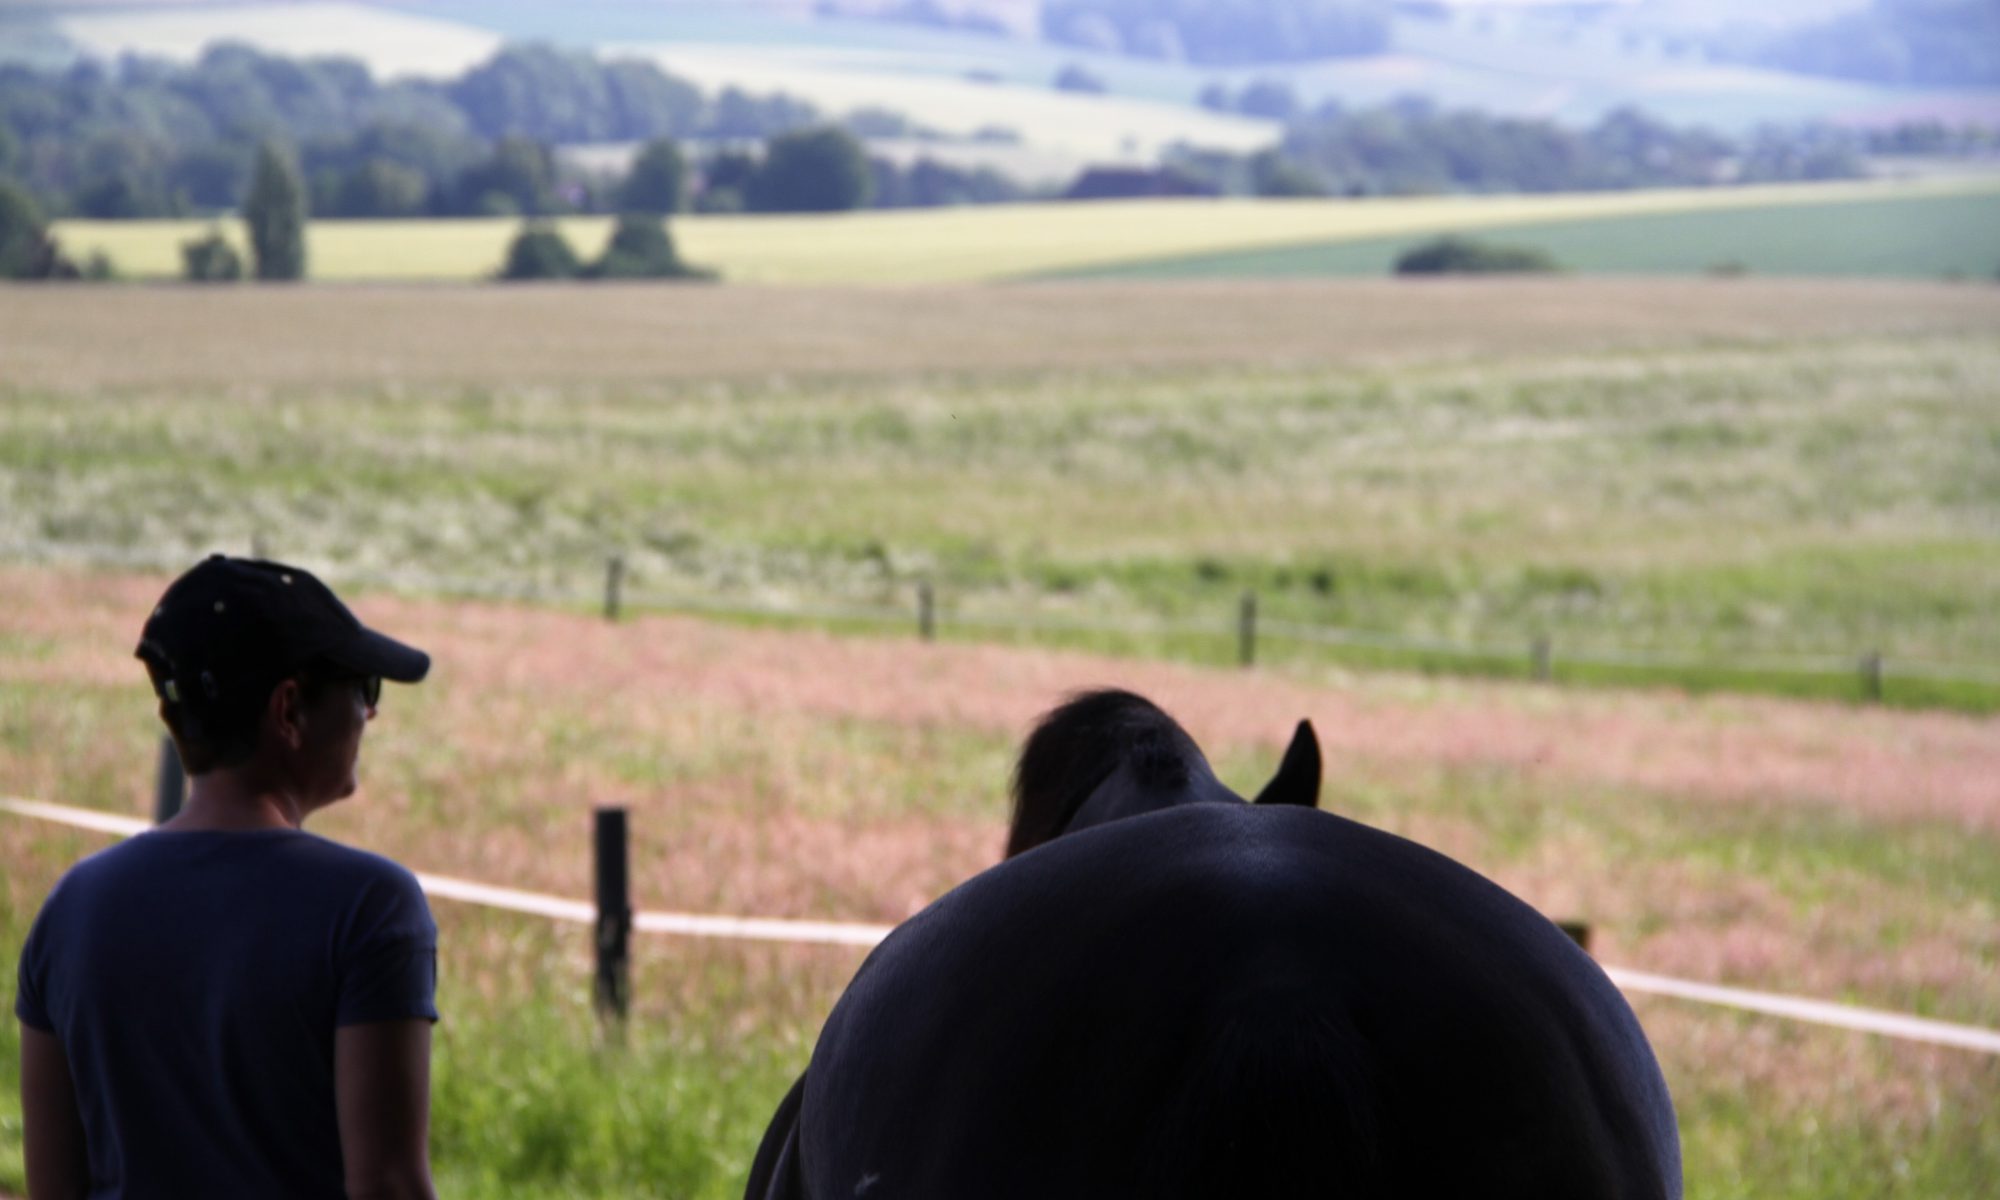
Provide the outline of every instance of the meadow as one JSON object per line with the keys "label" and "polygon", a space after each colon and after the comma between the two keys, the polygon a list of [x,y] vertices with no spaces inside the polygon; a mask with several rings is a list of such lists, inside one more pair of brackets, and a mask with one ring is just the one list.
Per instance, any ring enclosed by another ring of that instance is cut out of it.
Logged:
{"label": "meadow", "polygon": [[[1043,620],[1086,618],[1125,626],[1130,636],[1086,644],[1227,661],[1240,594],[1256,591],[1264,620],[1499,650],[1523,674],[1531,640],[1551,637],[1560,655],[1642,653],[1750,672],[1714,685],[1786,690],[1788,675],[1758,665],[1888,658],[1894,699],[1993,707],[1993,688],[1955,697],[1910,690],[1907,670],[1989,676],[2000,664],[1995,593],[2000,292],[1984,285],[1417,283],[1357,285],[1022,288],[850,293],[703,289],[124,290],[9,293],[0,302],[23,340],[0,352],[0,541],[16,559],[164,564],[220,547],[278,553],[407,589],[593,602],[609,555],[623,555],[631,604],[718,603],[800,613],[831,606],[910,614],[919,582],[936,586],[947,631],[1011,637]],[[1217,636],[1169,645],[1145,632],[1164,623],[1206,622]],[[1834,695],[1856,695],[1856,675],[1837,665]]]}
{"label": "meadow", "polygon": [[[1854,259],[1848,243],[1886,221],[1917,230],[1890,259],[1860,273],[1934,276],[1941,256],[1964,274],[1987,276],[1995,265],[1983,254],[1993,222],[1970,220],[1974,241],[1958,258],[1951,246],[1969,223],[1931,230],[1925,204],[1950,198],[1989,214],[2000,206],[2000,179],[1974,177],[1573,194],[1302,200],[1199,199],[1020,204],[816,215],[690,215],[673,218],[670,228],[683,257],[735,283],[813,285],[954,283],[1020,278],[1198,255],[1262,251],[1362,239],[1417,239],[1451,231],[1528,236],[1520,227],[1689,213],[1690,249],[1677,260],[1666,245],[1658,250],[1674,271],[1698,272],[1714,264],[1713,244],[1768,208],[1791,220],[1831,205],[1835,218],[1816,218],[1826,235],[1819,258],[1797,252],[1784,265],[1792,273],[1842,273]],[[308,231],[309,272],[322,281],[464,281],[495,276],[520,222],[509,219],[314,221]],[[208,221],[60,221],[52,231],[74,257],[102,250],[123,273],[136,278],[172,278],[181,274],[180,245],[210,229]],[[557,222],[581,255],[595,256],[609,236],[610,217],[570,217]],[[1572,269],[1632,269],[1607,250],[1601,263],[1578,254]],[[1885,212],[1863,208],[1861,230],[1838,223],[1860,201],[1889,206]],[[225,221],[222,230],[243,246],[241,228]],[[1896,203],[1914,205],[1898,218]]]}
{"label": "meadow", "polygon": [[[1071,689],[1113,683],[1146,692],[1183,719],[1234,787],[1254,790],[1302,716],[1327,745],[1326,807],[1436,846],[1560,918],[1590,921],[1599,958],[1617,966],[2000,1027],[2000,745],[1994,717],[1671,689],[1565,688],[1371,668],[1332,655],[1272,654],[1250,672],[1226,665],[1235,597],[1254,586],[1268,616],[1432,637],[1687,650],[1727,663],[1864,648],[1956,668],[1999,664],[2000,291],[1989,286],[1748,278],[768,289],[657,287],[0,288],[0,792],[136,815],[147,811],[158,728],[130,644],[166,575],[205,551],[262,548],[321,570],[369,620],[434,652],[433,678],[389,694],[364,750],[362,794],[314,826],[427,870],[572,897],[589,895],[589,809],[629,806],[641,908],[894,922],[999,856],[1011,755],[1032,719]],[[607,1037],[588,1011],[588,930],[438,901],[443,940],[433,1150],[442,1193],[469,1196],[734,1196],[766,1120],[860,956],[856,950],[641,938],[630,1027]],[[1981,1197],[2000,1170],[2000,1059],[1635,996],[1675,1094],[1695,1198]],[[907,607],[917,580],[937,581],[947,639],[702,619],[666,610],[680,600]],[[0,962],[12,963],[35,909],[64,866],[105,840],[0,814]],[[1146,623],[1214,615],[1213,645],[1144,635],[1037,642],[1030,619],[1082,614]],[[20,1189],[17,1032],[0,1021],[0,1191]],[[589,611],[608,553],[628,561],[628,613],[616,624]],[[954,621],[1013,614],[1022,628],[965,638]]]}

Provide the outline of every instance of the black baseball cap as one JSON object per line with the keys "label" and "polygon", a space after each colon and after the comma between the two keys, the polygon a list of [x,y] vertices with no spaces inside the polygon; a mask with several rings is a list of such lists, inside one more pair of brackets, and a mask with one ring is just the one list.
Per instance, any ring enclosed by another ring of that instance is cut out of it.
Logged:
{"label": "black baseball cap", "polygon": [[431,661],[426,653],[364,626],[325,584],[304,569],[271,561],[231,558],[218,553],[196,565],[169,586],[144,625],[136,655],[148,664],[156,692],[164,702],[208,708],[262,705],[278,682],[305,668],[327,669],[415,684],[426,676]]}

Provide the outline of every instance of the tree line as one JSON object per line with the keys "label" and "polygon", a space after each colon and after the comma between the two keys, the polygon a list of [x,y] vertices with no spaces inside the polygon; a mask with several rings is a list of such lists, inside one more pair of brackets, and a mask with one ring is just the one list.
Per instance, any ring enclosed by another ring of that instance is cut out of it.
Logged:
{"label": "tree line", "polygon": [[[512,46],[450,83],[376,82],[359,62],[335,58],[292,60],[237,45],[217,45],[186,67],[133,58],[111,67],[89,62],[60,73],[0,65],[0,176],[19,180],[45,214],[109,219],[222,214],[239,207],[262,145],[287,146],[313,215],[338,218],[522,215],[624,211],[797,211],[991,202],[1024,198],[1026,190],[998,172],[922,158],[907,167],[868,157],[859,142],[800,99],[725,88],[711,96],[645,62],[610,61],[546,46]],[[556,151],[563,143],[645,141],[630,178],[569,166]],[[898,113],[862,112],[850,123],[899,137],[922,133]],[[688,162],[682,148],[696,138],[718,147]]]}
{"label": "tree line", "polygon": [[1283,83],[1252,82],[1238,92],[1213,87],[1201,97],[1205,106],[1287,120],[1280,147],[1248,156],[1185,152],[1175,165],[1223,192],[1276,196],[1424,194],[1450,192],[1545,192],[1839,179],[1865,175],[1864,154],[1883,151],[1894,131],[1872,135],[1819,126],[1769,127],[1738,139],[1700,128],[1676,127],[1630,107],[1613,111],[1591,126],[1576,129],[1545,120],[1497,116],[1473,110],[1444,109],[1418,97],[1353,111],[1332,102],[1307,111]]}
{"label": "tree line", "polygon": [[[330,216],[462,215],[552,208],[557,190],[536,162],[553,144],[671,137],[760,138],[813,124],[821,117],[808,103],[783,95],[757,96],[729,87],[712,96],[644,61],[600,61],[591,54],[538,45],[512,46],[451,82],[376,81],[361,62],[339,58],[293,59],[220,43],[186,66],[135,57],[110,65],[87,61],[61,72],[0,65],[0,173],[17,179],[53,214],[108,218],[213,213],[234,209],[244,195],[259,146],[272,140],[295,148],[316,212]],[[575,207],[590,199],[575,189],[563,202]]]}

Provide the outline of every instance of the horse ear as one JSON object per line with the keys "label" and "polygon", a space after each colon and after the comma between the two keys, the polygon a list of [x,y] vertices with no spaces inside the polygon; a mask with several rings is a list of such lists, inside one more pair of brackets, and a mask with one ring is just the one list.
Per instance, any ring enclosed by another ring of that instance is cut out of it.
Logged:
{"label": "horse ear", "polygon": [[1309,720],[1301,720],[1275,775],[1255,798],[1255,804],[1284,804],[1312,808],[1317,807],[1322,778],[1322,759],[1316,734]]}

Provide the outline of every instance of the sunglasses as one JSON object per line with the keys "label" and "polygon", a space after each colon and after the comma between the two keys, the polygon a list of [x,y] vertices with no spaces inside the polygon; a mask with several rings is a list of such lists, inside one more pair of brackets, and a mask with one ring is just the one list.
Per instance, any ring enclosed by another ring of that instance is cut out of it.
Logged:
{"label": "sunglasses", "polygon": [[370,710],[378,708],[385,680],[380,676],[330,675],[328,676],[314,676],[322,685],[351,687]]}

